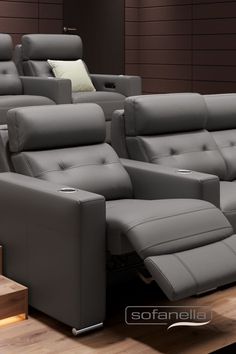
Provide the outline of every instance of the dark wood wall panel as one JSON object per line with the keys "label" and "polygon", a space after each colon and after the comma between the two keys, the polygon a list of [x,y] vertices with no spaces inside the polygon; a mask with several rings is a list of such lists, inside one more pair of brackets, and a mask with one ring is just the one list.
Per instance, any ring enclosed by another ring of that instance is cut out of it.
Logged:
{"label": "dark wood wall panel", "polygon": [[37,18],[38,16],[38,4],[36,3],[28,3],[18,2],[0,1],[0,17],[13,18]]}
{"label": "dark wood wall panel", "polygon": [[192,0],[162,0],[139,0],[137,7],[126,6],[126,73],[129,74],[139,74],[143,80],[143,93],[164,92],[187,91],[191,89],[192,71],[192,8],[191,4]]}
{"label": "dark wood wall panel", "polygon": [[211,1],[207,0],[206,2],[194,0],[192,13],[193,17],[193,81],[192,90],[204,93],[208,93],[231,92],[236,90],[236,7],[236,2],[227,0],[215,1]]}
{"label": "dark wood wall panel", "polygon": [[[149,7],[164,6],[168,6],[185,5],[192,4],[192,0],[140,0],[139,3],[140,7]],[[203,1],[205,0],[201,0]]]}
{"label": "dark wood wall panel", "polygon": [[0,31],[2,32],[11,33],[9,34],[14,33],[18,34],[21,33],[25,33],[29,32],[32,33],[37,32],[38,28],[37,21],[36,23],[34,19],[27,19],[9,18],[0,18]]}
{"label": "dark wood wall panel", "polygon": [[125,57],[127,74],[138,74],[142,76],[143,80],[144,93],[182,91],[198,91],[204,93],[224,92],[236,90],[236,1],[228,0],[142,0],[136,1],[126,0],[126,50]]}
{"label": "dark wood wall panel", "polygon": [[63,21],[63,0],[9,0],[5,1],[0,1],[0,32],[5,32],[11,34],[15,44],[19,43],[22,35],[28,33],[62,33]]}
{"label": "dark wood wall panel", "polygon": [[186,80],[177,80],[157,79],[150,79],[144,78],[143,81],[143,90],[144,92],[153,93],[157,93],[178,92],[182,92],[191,91],[191,82]]}
{"label": "dark wood wall panel", "polygon": [[139,30],[139,0],[125,0],[125,73],[129,75],[140,75],[139,58],[139,37],[140,39]]}
{"label": "dark wood wall panel", "polygon": [[61,5],[62,4],[52,4],[40,3],[39,6],[39,18],[44,19],[44,18],[51,19],[58,19],[62,20],[63,18],[63,9]]}

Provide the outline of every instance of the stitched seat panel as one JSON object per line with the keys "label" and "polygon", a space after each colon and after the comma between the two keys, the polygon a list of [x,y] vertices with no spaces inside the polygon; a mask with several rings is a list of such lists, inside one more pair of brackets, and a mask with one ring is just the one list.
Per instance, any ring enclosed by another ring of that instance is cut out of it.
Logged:
{"label": "stitched seat panel", "polygon": [[170,300],[176,300],[190,296],[199,293],[205,292],[236,281],[236,234],[223,240],[207,245],[182,252],[165,255],[149,257],[145,259],[145,264],[151,274],[163,291]]}

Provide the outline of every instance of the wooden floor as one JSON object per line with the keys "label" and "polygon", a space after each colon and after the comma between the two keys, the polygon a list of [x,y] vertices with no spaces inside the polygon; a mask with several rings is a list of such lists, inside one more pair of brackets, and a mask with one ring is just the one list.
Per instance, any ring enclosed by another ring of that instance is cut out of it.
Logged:
{"label": "wooden floor", "polygon": [[[18,354],[35,353],[39,354],[50,353],[71,353],[91,354],[89,353],[114,354],[122,353],[137,354],[167,353],[172,354],[205,354],[232,343],[236,341],[236,286],[227,289],[221,290],[209,295],[201,297],[194,297],[178,303],[178,305],[204,305],[211,306],[213,313],[213,320],[209,325],[201,327],[179,327],[168,330],[164,326],[126,326],[124,320],[124,311],[125,305],[165,305],[169,303],[163,295],[159,293],[156,285],[140,285],[136,287],[131,285],[107,295],[110,300],[108,307],[108,317],[104,329],[79,337],[72,337],[71,329],[38,312],[31,310],[29,319],[15,324],[0,328],[0,354]],[[113,303],[111,300],[113,295]]]}

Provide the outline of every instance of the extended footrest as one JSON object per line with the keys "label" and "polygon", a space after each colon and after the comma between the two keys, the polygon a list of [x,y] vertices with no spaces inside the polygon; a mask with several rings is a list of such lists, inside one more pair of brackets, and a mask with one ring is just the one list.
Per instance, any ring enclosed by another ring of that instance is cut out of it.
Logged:
{"label": "extended footrest", "polygon": [[176,300],[213,289],[226,284],[236,281],[236,235],[233,235],[223,240],[200,247],[176,253],[148,257],[144,261],[147,268],[155,280],[166,295],[171,300]]}

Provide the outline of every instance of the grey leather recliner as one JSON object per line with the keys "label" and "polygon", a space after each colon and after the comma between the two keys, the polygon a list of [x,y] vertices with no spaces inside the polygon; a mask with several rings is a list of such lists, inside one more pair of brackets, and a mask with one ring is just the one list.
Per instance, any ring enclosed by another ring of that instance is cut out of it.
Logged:
{"label": "grey leather recliner", "polygon": [[[174,186],[179,190],[172,194],[180,198],[185,182],[177,174],[170,179],[168,173],[158,171],[154,165],[124,159],[120,160],[111,146],[105,143],[105,120],[101,108],[94,104],[70,105],[20,108],[8,111],[8,122],[10,157],[14,172],[0,173],[0,212],[1,216],[0,241],[6,251],[4,268],[6,275],[27,285],[30,293],[29,301],[32,306],[63,322],[80,330],[99,324],[105,319],[105,308],[106,271],[105,267],[106,251],[115,254],[124,254],[136,251],[157,283],[171,300],[179,299],[236,281],[236,238],[229,223],[220,210],[210,203],[197,199],[162,199],[170,196]],[[183,193],[186,198],[190,198],[200,192],[198,181],[193,180],[188,192]]]}
{"label": "grey leather recliner", "polygon": [[[54,75],[46,59],[63,60],[76,60],[82,58],[83,47],[81,38],[76,35],[64,35],[36,34],[22,36],[22,45],[16,47],[16,61],[20,70],[27,76],[46,77],[52,78]],[[141,78],[136,76],[112,75],[91,74],[90,76],[96,89],[96,92],[71,92],[71,88],[64,88],[65,96],[68,100],[61,103],[80,103],[91,102],[96,103],[101,106],[104,112],[106,120],[107,136],[107,140],[110,141],[110,126],[112,115],[114,110],[123,108],[124,100],[128,96],[141,94]]]}
{"label": "grey leather recliner", "polygon": [[167,172],[170,180],[177,173],[185,182],[185,188],[184,193],[191,188],[191,184],[194,179],[199,180],[200,198],[211,202],[220,207],[236,231],[236,152],[235,148],[236,144],[235,132],[236,126],[236,94],[211,95],[185,94],[169,94],[140,96],[128,98],[125,103],[125,110],[115,112],[112,125],[112,143],[119,156],[150,163],[156,165],[157,170]]}
{"label": "grey leather recliner", "polygon": [[19,77],[16,67],[12,59],[13,55],[13,46],[11,37],[7,34],[0,33],[0,124],[6,124],[6,119],[7,111],[12,108],[17,107],[27,106],[44,105],[51,105],[55,103],[48,93],[49,89],[45,90],[41,90],[36,86],[38,86],[36,80],[32,81],[30,87],[26,82],[26,78]]}

